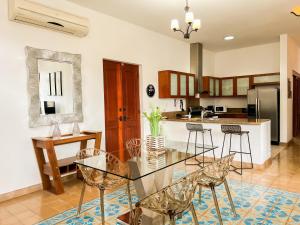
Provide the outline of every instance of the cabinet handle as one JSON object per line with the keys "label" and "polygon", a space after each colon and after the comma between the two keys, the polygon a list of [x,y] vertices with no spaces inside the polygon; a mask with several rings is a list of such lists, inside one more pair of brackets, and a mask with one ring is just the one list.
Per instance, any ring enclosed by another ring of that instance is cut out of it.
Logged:
{"label": "cabinet handle", "polygon": [[123,121],[123,117],[121,115],[119,118],[119,121]]}
{"label": "cabinet handle", "polygon": [[127,117],[125,116],[123,116],[123,121],[126,121],[127,119]]}

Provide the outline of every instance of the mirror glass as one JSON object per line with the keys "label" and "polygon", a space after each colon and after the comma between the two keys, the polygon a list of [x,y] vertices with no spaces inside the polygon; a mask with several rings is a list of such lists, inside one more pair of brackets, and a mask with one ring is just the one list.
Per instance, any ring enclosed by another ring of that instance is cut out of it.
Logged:
{"label": "mirror glass", "polygon": [[38,59],[39,88],[40,106],[40,115],[59,114],[69,114],[74,112],[73,95],[73,65],[68,62],[59,62],[42,59]]}

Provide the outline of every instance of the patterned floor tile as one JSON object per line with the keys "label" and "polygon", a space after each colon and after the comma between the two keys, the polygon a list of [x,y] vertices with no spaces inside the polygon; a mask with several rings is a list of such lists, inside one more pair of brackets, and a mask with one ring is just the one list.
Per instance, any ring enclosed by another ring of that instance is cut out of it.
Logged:
{"label": "patterned floor tile", "polygon": [[296,210],[293,210],[290,215],[289,219],[288,220],[288,224],[291,225],[300,225],[300,211]]}
{"label": "patterned floor tile", "polygon": [[[273,224],[285,224],[288,220],[288,224],[300,224],[300,195],[293,193],[280,190],[247,183],[235,180],[228,180],[231,193],[238,216],[234,218],[226,192],[223,184],[216,188],[217,196],[224,224],[229,225],[243,224],[248,225]],[[76,216],[76,209],[71,209],[39,223],[39,225],[65,224],[69,225],[86,224],[84,225],[99,224],[101,220],[101,214],[99,204],[99,198],[98,198],[84,204],[82,208],[82,213],[78,219]],[[211,190],[203,187],[201,194],[201,204],[199,204],[199,195],[197,189],[193,202],[199,223],[204,225],[209,224],[219,224],[219,222],[212,195]],[[116,217],[128,211],[128,198],[126,194],[125,188],[120,188],[119,190],[105,195],[105,218],[108,225],[116,224]],[[193,224],[192,216],[190,212],[186,212],[181,219],[177,220],[176,224],[182,225]],[[133,203],[137,202],[138,198],[132,190],[133,196]],[[184,173],[179,173],[174,177],[178,179],[184,175]]]}

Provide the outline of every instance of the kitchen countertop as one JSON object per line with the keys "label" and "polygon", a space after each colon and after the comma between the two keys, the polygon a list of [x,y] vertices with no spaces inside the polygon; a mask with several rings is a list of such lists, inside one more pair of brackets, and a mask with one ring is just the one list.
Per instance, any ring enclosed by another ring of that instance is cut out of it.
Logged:
{"label": "kitchen countertop", "polygon": [[271,121],[268,119],[257,119],[239,118],[220,118],[212,119],[204,118],[206,119],[196,118],[190,118],[192,119],[185,118],[181,118],[177,119],[173,118],[167,119],[162,120],[164,121],[181,122],[200,123],[208,123],[225,124],[229,124],[248,125],[259,125],[266,122]]}

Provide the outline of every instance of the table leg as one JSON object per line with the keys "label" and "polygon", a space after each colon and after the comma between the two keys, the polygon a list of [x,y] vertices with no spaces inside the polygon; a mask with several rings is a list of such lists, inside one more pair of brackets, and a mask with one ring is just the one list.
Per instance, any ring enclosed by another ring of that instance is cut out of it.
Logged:
{"label": "table leg", "polygon": [[100,149],[101,147],[102,132],[97,132],[99,133],[96,133],[95,143],[94,147],[97,149]]}
{"label": "table leg", "polygon": [[37,147],[37,142],[36,140],[32,140],[33,145],[34,149],[38,164],[39,169],[42,182],[43,188],[45,190],[47,190],[51,188],[51,186],[50,177],[43,172],[44,168],[44,164],[46,163],[44,153],[42,148]]}
{"label": "table leg", "polygon": [[80,142],[80,150],[86,149],[87,147],[87,140],[84,140]]}
{"label": "table leg", "polygon": [[61,178],[60,171],[59,169],[57,160],[55,152],[54,145],[52,144],[48,144],[47,148],[46,148],[50,165],[51,167],[53,179],[54,186],[55,190],[53,191],[57,194],[60,194],[64,192],[64,189],[63,184]]}

